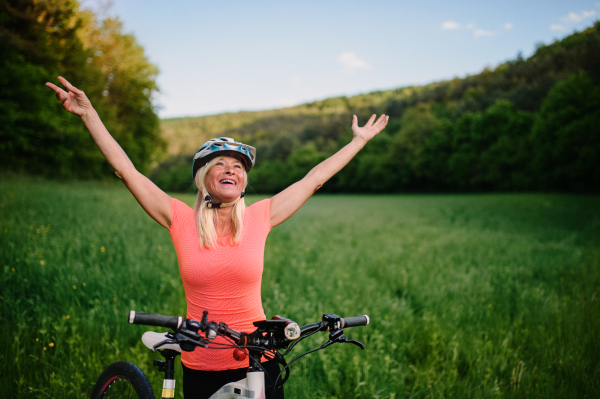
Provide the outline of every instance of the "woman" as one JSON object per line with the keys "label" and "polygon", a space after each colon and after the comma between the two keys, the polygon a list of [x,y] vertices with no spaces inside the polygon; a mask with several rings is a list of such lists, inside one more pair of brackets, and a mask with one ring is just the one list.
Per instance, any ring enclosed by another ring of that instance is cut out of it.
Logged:
{"label": "woman", "polygon": [[[283,222],[296,212],[312,194],[350,161],[367,142],[385,128],[389,117],[383,115],[375,122],[376,115],[372,116],[364,127],[359,127],[355,115],[352,122],[353,140],[335,154],[312,169],[303,179],[276,195],[246,208],[243,197],[247,181],[247,173],[254,164],[255,149],[227,138],[213,139],[203,145],[194,157],[193,178],[199,190],[194,209],[167,195],[136,169],[123,150],[107,131],[85,94],[60,76],[59,81],[66,87],[66,91],[49,82],[45,85],[53,90],[65,109],[81,118],[101,152],[146,212],[161,225],[170,231],[178,257],[180,270],[186,295],[188,318],[201,320],[203,310],[207,309],[211,320],[222,321],[237,331],[253,331],[252,322],[265,319],[260,294],[265,240],[271,228]],[[182,352],[184,394],[186,398],[209,397],[224,384],[244,378],[248,362],[243,363],[234,361],[231,351],[197,348],[194,352]],[[274,361],[267,361],[262,365],[274,381],[280,369]]]}

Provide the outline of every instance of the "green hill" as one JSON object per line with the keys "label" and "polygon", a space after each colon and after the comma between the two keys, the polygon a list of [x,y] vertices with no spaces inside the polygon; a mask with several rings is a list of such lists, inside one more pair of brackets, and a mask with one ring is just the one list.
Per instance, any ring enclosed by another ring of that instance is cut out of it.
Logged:
{"label": "green hill", "polygon": [[227,136],[249,143],[257,148],[257,166],[251,173],[251,186],[257,192],[277,192],[302,177],[311,168],[351,140],[350,122],[352,113],[364,120],[374,113],[391,115],[390,123],[384,132],[377,137],[341,172],[323,187],[322,191],[337,192],[462,191],[597,191],[600,186],[599,166],[600,152],[600,21],[592,26],[548,45],[539,45],[535,54],[525,60],[521,56],[475,75],[419,86],[376,92],[349,97],[337,97],[276,110],[219,114],[210,116],[165,119],[161,121],[162,137],[169,143],[168,158],[153,169],[152,178],[166,190],[185,190],[190,188],[190,157],[202,143],[212,137]]}

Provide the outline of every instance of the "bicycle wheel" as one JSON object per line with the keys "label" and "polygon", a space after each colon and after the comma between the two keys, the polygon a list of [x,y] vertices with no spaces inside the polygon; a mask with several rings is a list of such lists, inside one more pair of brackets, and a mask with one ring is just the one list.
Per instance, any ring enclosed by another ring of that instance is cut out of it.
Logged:
{"label": "bicycle wheel", "polygon": [[154,395],[150,384],[147,378],[141,370],[133,363],[123,361],[114,363],[107,367],[102,373],[96,382],[91,395],[91,399],[127,398],[154,399]]}

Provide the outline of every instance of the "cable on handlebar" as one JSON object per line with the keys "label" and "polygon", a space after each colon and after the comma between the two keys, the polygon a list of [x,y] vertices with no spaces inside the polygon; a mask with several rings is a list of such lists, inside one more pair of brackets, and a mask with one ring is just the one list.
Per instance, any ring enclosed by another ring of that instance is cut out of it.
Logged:
{"label": "cable on handlebar", "polygon": [[[253,346],[242,346],[238,345],[230,338],[226,336],[222,336],[227,340],[233,342],[233,347],[237,348],[243,351],[248,357],[248,358],[253,360],[255,365],[256,363],[258,366],[269,379],[273,384],[273,381],[271,377],[267,372],[260,361],[260,358],[258,361],[254,357],[250,355],[250,351],[246,351],[245,349],[250,348],[258,348],[263,350],[263,356],[266,348]],[[249,364],[251,364],[250,361]]]}
{"label": "cable on handlebar", "polygon": [[296,345],[301,341],[306,338],[316,333],[322,331],[319,329],[317,329],[313,331],[302,336],[298,339],[293,342],[292,343],[288,349],[283,354],[283,356],[286,356],[294,347]]}
{"label": "cable on handlebar", "polygon": [[[289,366],[297,360],[302,357],[306,355],[317,351],[323,349],[332,344],[334,343],[330,341],[328,341],[328,342],[324,344],[317,348],[308,351],[304,353],[299,355],[293,359],[288,363],[287,364],[279,374],[274,385],[273,392],[273,397],[276,397],[277,382],[282,374],[287,369],[289,374]],[[283,385],[284,381],[283,381],[281,385]]]}

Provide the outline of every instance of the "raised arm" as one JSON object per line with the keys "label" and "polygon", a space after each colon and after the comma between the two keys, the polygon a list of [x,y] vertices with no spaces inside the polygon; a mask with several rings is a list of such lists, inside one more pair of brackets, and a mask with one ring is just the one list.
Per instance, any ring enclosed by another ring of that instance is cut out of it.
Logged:
{"label": "raised arm", "polygon": [[275,226],[283,222],[296,212],[306,201],[311,195],[315,192],[327,181],[347,164],[364,146],[370,139],[374,137],[385,128],[390,116],[382,115],[375,123],[376,115],[372,116],[364,127],[359,127],[356,115],[354,115],[352,125],[353,137],[352,141],[330,157],[316,166],[301,180],[274,196],[271,200],[271,216],[270,220],[271,226]]}
{"label": "raised arm", "polygon": [[143,208],[153,219],[166,228],[170,228],[171,222],[171,198],[147,178],[136,170],[131,161],[123,150],[106,129],[84,92],[71,85],[65,78],[58,77],[59,81],[67,88],[68,92],[51,83],[45,85],[55,91],[57,97],[65,109],[81,118],[101,152],[113,168],[116,174],[125,184]]}

